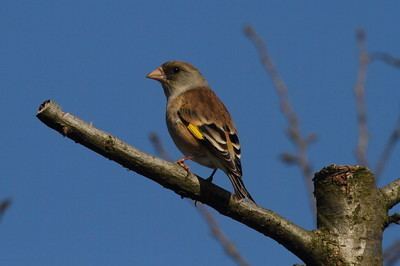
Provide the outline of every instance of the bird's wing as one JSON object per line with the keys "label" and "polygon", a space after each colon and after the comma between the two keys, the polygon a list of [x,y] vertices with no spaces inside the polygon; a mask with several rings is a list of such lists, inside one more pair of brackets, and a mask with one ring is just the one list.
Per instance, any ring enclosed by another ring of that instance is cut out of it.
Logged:
{"label": "bird's wing", "polygon": [[188,90],[181,95],[182,103],[178,112],[180,118],[189,131],[198,141],[202,142],[230,173],[238,177],[242,176],[240,156],[241,152],[240,145],[236,129],[226,108],[213,91],[205,87],[199,87],[201,88]]}

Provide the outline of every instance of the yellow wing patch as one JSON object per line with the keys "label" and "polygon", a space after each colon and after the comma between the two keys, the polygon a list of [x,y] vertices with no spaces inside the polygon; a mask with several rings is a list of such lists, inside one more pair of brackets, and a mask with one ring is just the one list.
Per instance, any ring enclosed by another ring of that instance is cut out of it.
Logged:
{"label": "yellow wing patch", "polygon": [[201,133],[198,127],[194,125],[189,123],[187,127],[188,129],[194,137],[198,139],[203,140],[204,138],[203,134]]}

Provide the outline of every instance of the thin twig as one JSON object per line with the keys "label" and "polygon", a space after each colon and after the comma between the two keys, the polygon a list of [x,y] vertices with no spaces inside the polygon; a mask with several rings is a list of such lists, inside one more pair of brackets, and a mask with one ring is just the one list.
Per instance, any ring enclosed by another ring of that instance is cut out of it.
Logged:
{"label": "thin twig", "polygon": [[356,38],[357,44],[359,51],[359,64],[356,83],[354,87],[354,90],[356,98],[357,124],[358,124],[358,140],[356,150],[356,156],[358,163],[364,166],[368,166],[367,154],[368,140],[367,113],[366,109],[365,94],[365,85],[367,68],[370,61],[369,56],[366,50],[366,35],[363,29],[358,29],[356,32]]}
{"label": "thin twig", "polygon": [[153,132],[152,131],[149,135],[150,142],[151,142],[157,154],[157,155],[166,160],[171,161],[172,161],[172,159],[165,149],[164,146],[157,133]]}
{"label": "thin twig", "polygon": [[370,54],[370,57],[371,61],[382,61],[387,64],[397,68],[400,68],[400,58],[395,57],[387,53],[379,52],[374,52]]}
{"label": "thin twig", "polygon": [[226,236],[222,231],[216,220],[209,210],[203,205],[199,203],[198,208],[199,212],[203,218],[204,218],[208,225],[214,238],[217,239],[223,248],[226,254],[234,260],[238,265],[242,266],[246,266],[250,265],[241,255],[237,248],[236,247],[230,239],[226,237]]}
{"label": "thin twig", "polygon": [[0,220],[1,220],[6,210],[10,207],[11,203],[11,199],[8,198],[3,200],[0,203]]}
{"label": "thin twig", "polygon": [[[242,256],[232,241],[224,234],[213,215],[208,210],[205,205],[199,203],[194,205],[207,224],[213,236],[222,247],[225,252],[237,265],[242,266],[247,266],[249,265],[245,259]],[[149,134],[149,138],[157,154],[163,159],[171,161],[171,157],[166,150],[162,142],[157,133],[153,132]],[[190,201],[192,206],[193,201]]]}
{"label": "thin twig", "polygon": [[309,193],[310,205],[312,210],[315,211],[315,201],[313,196],[313,187],[312,180],[314,171],[308,158],[307,151],[309,144],[316,139],[314,133],[304,138],[301,134],[298,118],[289,100],[288,89],[269,55],[266,44],[263,40],[251,26],[246,26],[244,29],[244,33],[257,49],[261,63],[265,70],[272,80],[279,99],[281,112],[287,120],[288,126],[287,134],[289,139],[294,145],[296,149],[296,154],[284,153],[281,158],[285,162],[291,164],[297,164],[301,170]]}
{"label": "thin twig", "polygon": [[384,264],[386,266],[394,266],[400,259],[400,240],[397,240],[385,250],[383,254]]}
{"label": "thin twig", "polygon": [[400,115],[397,120],[396,125],[394,129],[390,135],[378,160],[376,165],[375,172],[376,179],[380,179],[379,178],[383,172],[384,169],[394,149],[396,144],[400,139]]}

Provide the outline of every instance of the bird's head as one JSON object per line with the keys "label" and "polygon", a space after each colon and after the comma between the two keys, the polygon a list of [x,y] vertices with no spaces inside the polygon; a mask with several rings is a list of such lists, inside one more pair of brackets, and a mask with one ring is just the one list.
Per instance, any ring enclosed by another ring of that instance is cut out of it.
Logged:
{"label": "bird's head", "polygon": [[176,96],[190,89],[200,87],[204,87],[208,86],[207,82],[201,74],[197,68],[190,64],[185,62],[179,61],[168,61],[147,75],[147,78],[153,79],[159,81],[164,89],[164,92],[167,98],[171,97]]}

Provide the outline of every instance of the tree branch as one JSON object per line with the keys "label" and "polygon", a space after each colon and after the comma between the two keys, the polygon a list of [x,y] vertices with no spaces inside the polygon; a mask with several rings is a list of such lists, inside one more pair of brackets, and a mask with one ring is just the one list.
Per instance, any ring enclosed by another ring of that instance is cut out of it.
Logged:
{"label": "tree branch", "polygon": [[400,178],[392,182],[384,187],[380,189],[385,198],[386,202],[386,205],[387,209],[390,209],[400,202]]}
{"label": "tree branch", "polygon": [[91,125],[68,113],[63,112],[57,104],[51,101],[46,101],[40,105],[37,116],[43,123],[67,137],[139,174],[144,176],[173,191],[183,197],[187,197],[210,206],[222,214],[231,218],[277,241],[304,261],[310,261],[315,254],[311,248],[313,233],[303,229],[273,212],[255,205],[244,200],[238,201],[227,191],[191,173],[186,172],[183,168],[174,163],[168,162],[140,151],[107,133],[95,128]]}

